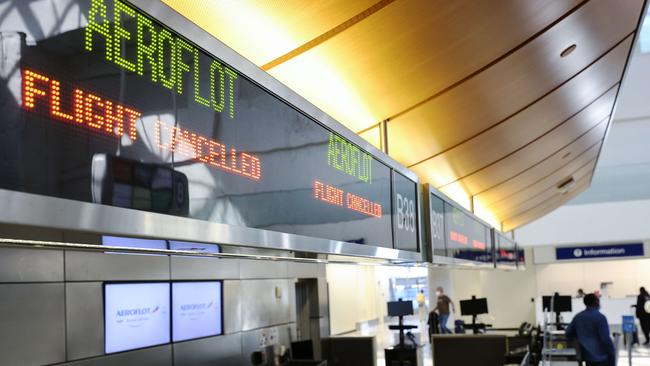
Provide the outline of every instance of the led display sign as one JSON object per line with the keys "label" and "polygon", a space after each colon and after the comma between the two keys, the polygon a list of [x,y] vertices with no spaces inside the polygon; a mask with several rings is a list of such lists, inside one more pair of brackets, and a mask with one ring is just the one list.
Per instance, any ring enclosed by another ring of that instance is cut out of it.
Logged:
{"label": "led display sign", "polygon": [[[31,4],[29,16],[11,16],[0,19],[4,61],[0,66],[0,110],[4,120],[0,135],[0,188],[62,198],[193,218],[207,221],[390,248],[418,251],[419,229],[417,185],[356,144],[277,97],[240,72],[126,1],[114,0],[44,0]],[[2,2],[0,8],[3,13],[11,12],[16,2]]]}
{"label": "led display sign", "polygon": [[430,253],[436,256],[447,256],[446,245],[445,218],[445,201],[436,195],[433,191],[429,190],[428,195],[428,210],[429,208],[428,217],[428,244]]}
{"label": "led display sign", "polygon": [[467,212],[449,203],[445,202],[445,228],[446,234],[447,254],[456,258],[484,262],[492,262],[492,247],[490,235],[490,228]]}
{"label": "led display sign", "polygon": [[503,266],[512,267],[517,265],[518,258],[517,247],[515,241],[508,237],[504,234],[493,228],[494,237],[495,255],[495,259],[497,266]]}

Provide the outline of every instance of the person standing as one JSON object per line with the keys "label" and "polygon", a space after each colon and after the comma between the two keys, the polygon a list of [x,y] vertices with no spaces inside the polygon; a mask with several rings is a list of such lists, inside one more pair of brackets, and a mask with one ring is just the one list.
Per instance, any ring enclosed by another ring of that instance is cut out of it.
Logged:
{"label": "person standing", "polygon": [[636,311],[636,316],[639,320],[641,328],[646,340],[644,346],[650,344],[650,314],[646,310],[646,304],[650,299],[650,295],[643,286],[640,289],[640,293],[637,298]]}
{"label": "person standing", "polygon": [[609,333],[609,326],[606,317],[599,311],[600,305],[600,301],[595,294],[589,294],[585,296],[583,301],[587,308],[575,316],[566,331],[566,337],[573,339],[577,339],[580,345],[582,357],[588,366],[615,366],[615,348]]}
{"label": "person standing", "polygon": [[426,298],[423,290],[419,290],[421,291],[416,295],[416,301],[418,305],[418,308],[419,320],[422,324],[426,319],[427,315],[426,302]]}
{"label": "person standing", "polygon": [[450,311],[455,312],[454,304],[448,296],[444,294],[444,290],[441,286],[436,289],[436,293],[437,299],[436,306],[434,310],[438,313],[439,317],[440,332],[444,334],[452,334],[451,330],[447,327],[447,323],[450,315]]}

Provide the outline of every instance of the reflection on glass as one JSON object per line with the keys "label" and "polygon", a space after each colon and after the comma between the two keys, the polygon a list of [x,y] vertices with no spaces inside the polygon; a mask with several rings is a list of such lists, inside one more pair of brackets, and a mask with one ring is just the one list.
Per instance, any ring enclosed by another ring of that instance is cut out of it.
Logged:
{"label": "reflection on glass", "polygon": [[[195,218],[203,220],[392,248],[391,170],[355,145],[289,106],[218,59],[206,53],[125,2],[110,0],[42,0],[33,2],[11,1],[0,2],[0,30],[4,61],[0,66],[0,107],[4,128],[0,132],[0,188]],[[402,248],[416,250],[417,242],[411,233],[406,237],[398,236]],[[406,180],[407,218],[416,184]]]}

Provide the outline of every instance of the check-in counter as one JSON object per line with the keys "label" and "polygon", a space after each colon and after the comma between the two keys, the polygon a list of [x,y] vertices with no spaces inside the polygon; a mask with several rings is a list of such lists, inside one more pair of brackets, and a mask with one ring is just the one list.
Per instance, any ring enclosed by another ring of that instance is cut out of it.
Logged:
{"label": "check-in counter", "polygon": [[[600,298],[601,306],[600,311],[606,316],[610,325],[614,324],[617,325],[622,324],[622,315],[630,315],[634,314],[634,310],[631,306],[636,304],[636,297],[630,297],[618,298]],[[572,298],[572,312],[562,313],[562,320],[566,323],[570,323],[574,316],[585,309],[585,306],[582,298]],[[542,301],[541,297],[538,297],[535,302],[536,312],[536,318],[539,323],[543,323],[544,319],[542,308]],[[554,314],[551,319],[554,321]]]}

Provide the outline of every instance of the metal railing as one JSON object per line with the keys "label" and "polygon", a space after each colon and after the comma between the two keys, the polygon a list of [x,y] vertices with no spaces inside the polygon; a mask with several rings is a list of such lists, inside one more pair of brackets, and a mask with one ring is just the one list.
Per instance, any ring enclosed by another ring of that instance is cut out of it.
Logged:
{"label": "metal railing", "polygon": [[[376,266],[404,266],[405,264],[396,263],[367,258],[334,259],[330,258],[308,258],[289,256],[258,254],[211,252],[204,252],[188,250],[160,249],[127,247],[93,244],[60,242],[54,241],[31,240],[0,238],[0,247],[7,247],[24,248],[48,250],[64,250],[94,252],[156,255],[179,256],[211,258],[224,259],[238,259],[272,261],[281,261],[305,263],[320,264],[342,264]],[[411,263],[408,265],[412,266],[415,264]]]}

